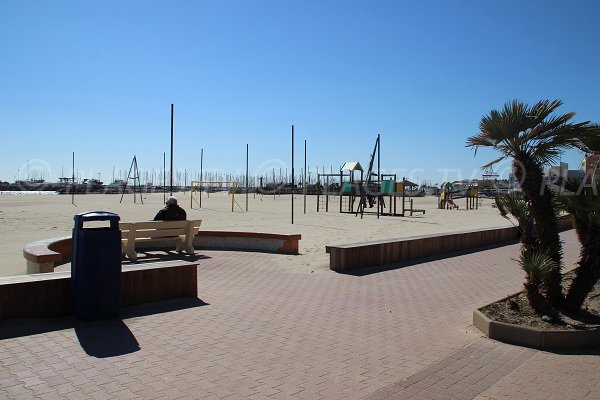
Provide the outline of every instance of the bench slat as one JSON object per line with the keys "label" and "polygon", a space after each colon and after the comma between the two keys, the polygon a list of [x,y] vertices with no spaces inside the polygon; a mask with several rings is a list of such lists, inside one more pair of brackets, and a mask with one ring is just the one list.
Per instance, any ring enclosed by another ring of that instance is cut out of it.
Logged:
{"label": "bench slat", "polygon": [[147,229],[160,229],[177,228],[181,228],[187,225],[187,220],[181,220],[179,221],[152,221],[136,222],[130,223],[129,222],[130,226],[134,226],[136,230]]}
{"label": "bench slat", "polygon": [[187,229],[166,229],[164,230],[144,230],[140,231],[136,230],[127,235],[127,239],[132,237],[137,239],[138,238],[151,238],[174,237],[187,234]]}

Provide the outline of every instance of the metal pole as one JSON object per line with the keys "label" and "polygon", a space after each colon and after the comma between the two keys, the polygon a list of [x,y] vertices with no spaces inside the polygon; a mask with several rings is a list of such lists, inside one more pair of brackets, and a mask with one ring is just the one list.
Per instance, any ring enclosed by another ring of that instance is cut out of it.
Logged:
{"label": "metal pole", "polygon": [[304,207],[304,214],[306,214],[306,200],[307,192],[306,177],[307,157],[307,141],[305,138],[304,145],[304,172],[303,181]]}
{"label": "metal pole", "polygon": [[163,152],[163,205],[166,201],[166,154],[167,153]]}
{"label": "metal pole", "polygon": [[292,160],[291,166],[292,180],[292,199],[291,204],[292,208],[291,213],[291,222],[293,225],[294,221],[294,125],[292,125],[292,135],[291,139],[292,143],[291,142]]}
{"label": "metal pole", "polygon": [[173,191],[173,146],[174,142],[173,138],[174,114],[174,104],[171,104],[171,145],[170,172],[170,194],[172,197]]}
{"label": "metal pole", "polygon": [[202,203],[201,205],[202,197],[202,185],[203,177],[203,147],[201,150],[201,161],[200,178],[201,184],[200,184],[199,203],[199,207],[202,208]]}
{"label": "metal pole", "polygon": [[378,153],[378,173],[379,193],[377,201],[377,217],[379,220],[380,210],[379,212],[380,206],[381,186],[380,162],[380,152],[381,146],[380,139],[380,135],[379,133],[377,137],[377,141],[378,147],[377,145]]}
{"label": "metal pole", "polygon": [[249,182],[248,175],[248,169],[249,151],[249,144],[247,144],[246,149],[246,213],[248,210],[248,186]]}
{"label": "metal pole", "polygon": [[317,181],[316,185],[317,193],[317,206],[316,211],[319,212],[320,196],[320,176],[317,168]]}
{"label": "metal pole", "polygon": [[73,169],[72,174],[72,183],[71,187],[72,195],[72,205],[75,205],[74,199],[75,193],[75,154],[73,151],[72,156],[72,165]]}

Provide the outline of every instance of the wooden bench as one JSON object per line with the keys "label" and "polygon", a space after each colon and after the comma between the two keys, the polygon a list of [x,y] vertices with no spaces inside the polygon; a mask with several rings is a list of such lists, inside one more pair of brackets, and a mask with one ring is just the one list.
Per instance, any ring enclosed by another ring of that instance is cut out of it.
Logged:
{"label": "wooden bench", "polygon": [[180,221],[157,221],[135,222],[127,222],[119,224],[122,236],[122,251],[129,259],[133,261],[137,260],[136,243],[145,242],[159,242],[173,239],[175,242],[175,249],[178,251],[184,251],[190,254],[194,254],[193,240],[194,236],[198,233],[202,220],[184,220]]}

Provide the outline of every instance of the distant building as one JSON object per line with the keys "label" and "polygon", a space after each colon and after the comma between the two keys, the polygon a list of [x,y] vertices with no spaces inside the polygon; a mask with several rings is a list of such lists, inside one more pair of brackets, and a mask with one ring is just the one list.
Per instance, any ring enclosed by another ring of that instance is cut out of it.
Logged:
{"label": "distant building", "polygon": [[[577,180],[583,182],[586,178],[586,170],[583,169],[571,170],[568,167],[568,163],[561,162],[559,166],[553,166],[545,170],[544,173],[546,180],[547,185],[554,191],[561,192],[564,188],[564,184],[560,183],[569,180]],[[590,172],[590,175],[594,172]]]}
{"label": "distant building", "polygon": [[585,171],[579,170],[569,170],[568,163],[561,162],[559,166],[553,166],[543,172],[547,180],[551,182],[556,182],[559,178],[568,179],[583,179],[585,176]]}
{"label": "distant building", "polygon": [[596,155],[591,155],[583,158],[581,165],[581,169],[590,179],[593,175],[597,181],[600,180],[600,154],[594,154]]}

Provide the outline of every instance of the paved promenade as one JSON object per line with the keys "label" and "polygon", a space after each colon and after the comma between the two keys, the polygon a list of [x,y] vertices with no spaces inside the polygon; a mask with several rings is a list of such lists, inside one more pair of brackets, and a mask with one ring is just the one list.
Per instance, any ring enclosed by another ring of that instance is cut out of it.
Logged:
{"label": "paved promenade", "polygon": [[[126,309],[122,320],[85,323],[72,319],[0,321],[0,398],[5,399],[204,399],[446,399],[600,399],[600,352],[593,350],[577,352],[544,352],[500,343],[488,339],[472,326],[472,310],[521,289],[523,274],[511,259],[518,255],[517,244],[443,259],[406,264],[400,268],[371,270],[359,275],[341,275],[325,269],[303,270],[285,264],[279,255],[254,253],[203,251],[198,276],[199,302],[174,302]],[[578,245],[573,231],[564,234],[567,264],[575,262]]]}

